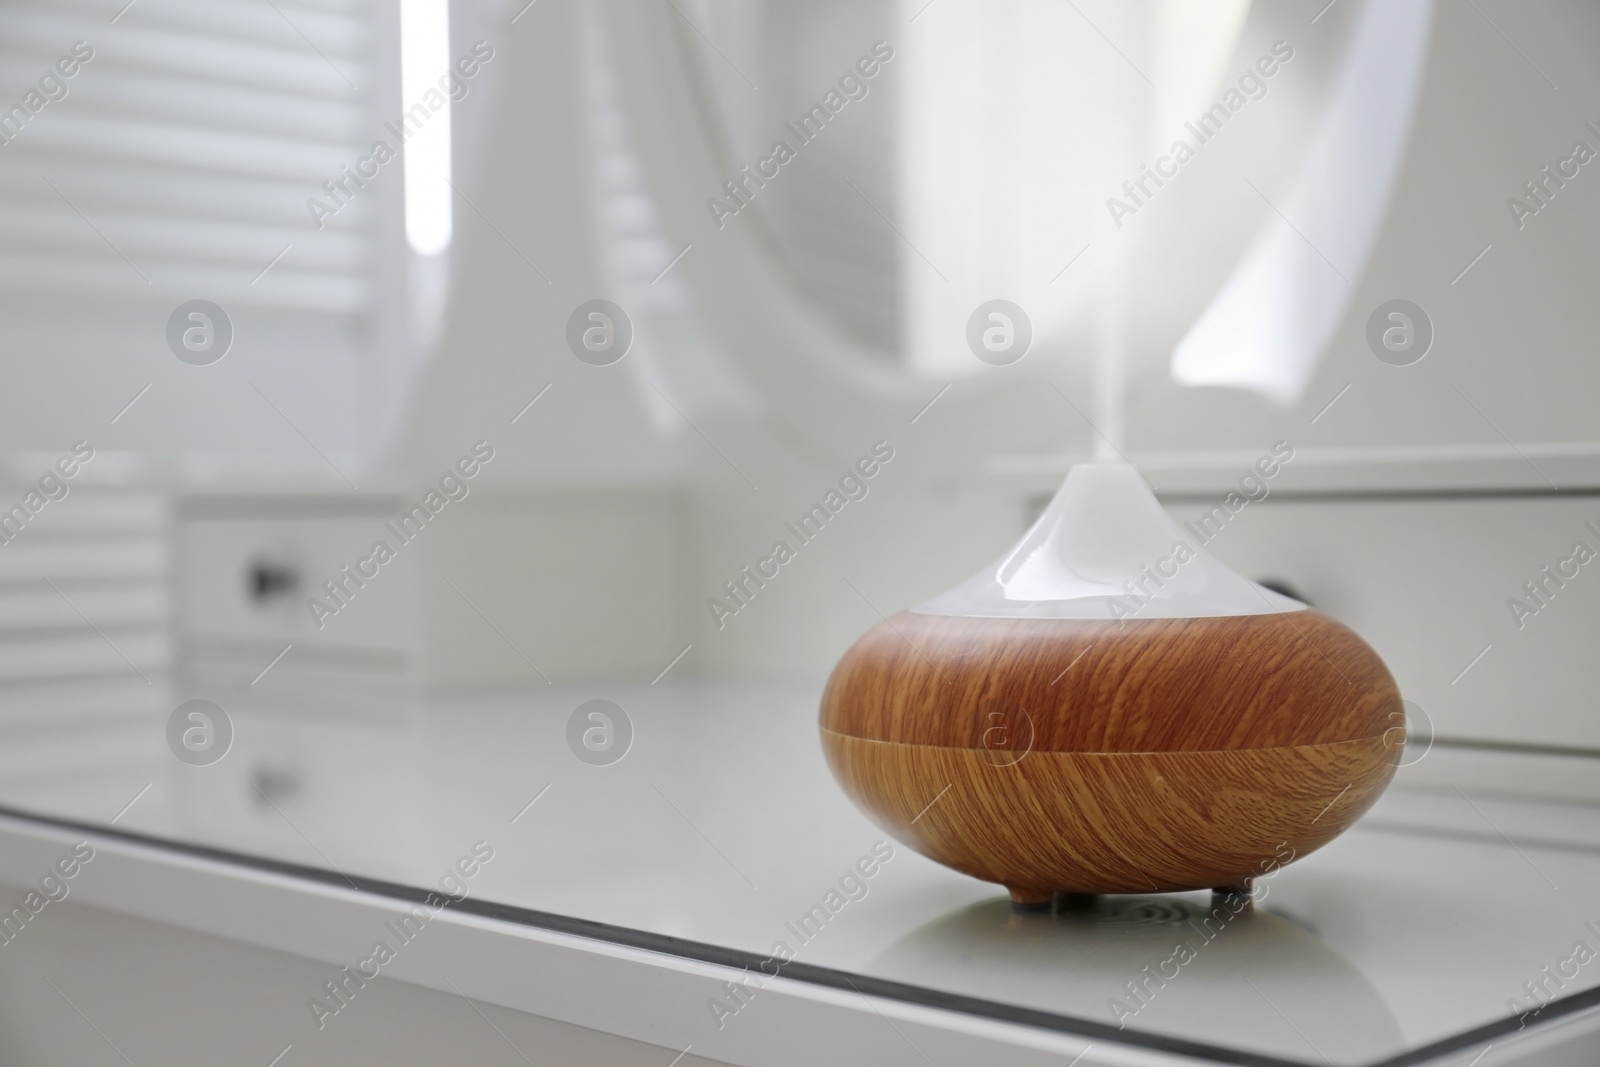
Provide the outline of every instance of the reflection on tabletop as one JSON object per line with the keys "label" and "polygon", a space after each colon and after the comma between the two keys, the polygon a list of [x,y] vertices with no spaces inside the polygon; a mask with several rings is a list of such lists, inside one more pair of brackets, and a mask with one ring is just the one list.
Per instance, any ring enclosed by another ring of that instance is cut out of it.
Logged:
{"label": "reflection on tabletop", "polygon": [[[1588,807],[1419,788],[1411,769],[1348,834],[1260,880],[1256,902],[1221,921],[1209,894],[1058,899],[1050,914],[1013,914],[1001,888],[955,874],[893,841],[856,811],[829,775],[816,732],[820,682],[682,682],[427,698],[299,684],[269,676],[258,685],[184,677],[157,700],[144,685],[84,696],[100,713],[16,734],[0,784],[0,805],[113,829],[426,888],[479,840],[495,850],[469,887],[474,898],[749,953],[752,970],[783,941],[798,962],[1114,1027],[1312,1062],[1359,1063],[1429,1044],[1538,1006],[1527,985],[1594,937],[1584,922],[1600,922],[1600,828]],[[171,709],[191,698],[211,699],[230,716],[234,737],[224,759],[198,767],[174,759],[164,734]],[[602,699],[628,716],[632,743],[622,759],[597,765],[574,749],[594,721],[573,716]],[[1594,987],[1599,971],[1586,967],[1542,1000]],[[878,849],[872,877],[845,881]]]}

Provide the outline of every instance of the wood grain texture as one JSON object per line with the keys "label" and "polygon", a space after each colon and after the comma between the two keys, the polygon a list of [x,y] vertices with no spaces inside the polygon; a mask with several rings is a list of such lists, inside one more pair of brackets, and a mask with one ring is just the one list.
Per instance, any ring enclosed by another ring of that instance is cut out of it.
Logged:
{"label": "wood grain texture", "polygon": [[1391,778],[1403,745],[1404,712],[1398,689],[1378,655],[1342,624],[1310,610],[1269,615],[1122,621],[970,618],[901,613],[875,626],[840,660],[824,692],[821,713],[822,739],[833,771],[853,799],[892,835],[954,869],[1005,885],[1020,904],[1046,901],[1052,892],[1151,892],[1235,886],[1331,840],[1372,804]]}
{"label": "wood grain texture", "polygon": [[1047,900],[1052,892],[1121,893],[1181,891],[1238,885],[1326,844],[1371,806],[1391,778],[1397,753],[1382,737],[1319,745],[1195,752],[1125,753],[1029,752],[1015,763],[998,765],[985,750],[871,741],[823,730],[824,749],[835,775],[854,800],[887,832],[935,860],[977,878],[1000,883],[1020,902]]}
{"label": "wood grain texture", "polygon": [[1402,704],[1395,683],[1379,657],[1354,632],[1327,616],[1309,610],[1290,613],[1191,619],[1095,620],[960,618],[903,612],[875,626],[848,651],[836,668],[823,695],[821,724],[825,729],[866,739],[975,748],[992,744],[995,713],[1014,717],[1017,730],[1031,723],[1033,751],[1092,752],[1205,751],[1322,744],[1378,736],[1404,722]]}

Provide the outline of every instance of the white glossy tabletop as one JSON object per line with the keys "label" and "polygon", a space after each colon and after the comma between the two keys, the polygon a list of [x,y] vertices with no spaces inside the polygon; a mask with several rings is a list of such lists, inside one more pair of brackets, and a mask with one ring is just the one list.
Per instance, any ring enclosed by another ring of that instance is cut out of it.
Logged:
{"label": "white glossy tabletop", "polygon": [[[126,719],[114,729],[148,747],[148,791],[131,779],[111,781],[90,762],[63,758],[52,772],[0,780],[0,805],[103,826],[135,795],[115,829],[427,888],[479,841],[495,853],[467,883],[471,897],[766,956],[781,943],[803,964],[1301,1063],[1372,1064],[1509,1017],[1532,981],[1564,998],[1600,986],[1600,960],[1573,962],[1577,944],[1600,953],[1600,819],[1593,808],[1394,788],[1352,831],[1266,880],[1253,907],[1219,921],[1210,894],[1114,897],[1048,914],[1013,914],[1002,889],[954,873],[895,843],[890,860],[869,861],[886,836],[854,809],[831,780],[815,735],[819,683],[662,683],[656,687],[569,689],[427,700],[294,686],[224,689],[179,685],[173,699],[204,695],[228,709],[236,731],[230,752],[213,766],[188,767],[165,751],[164,713],[130,736]],[[581,762],[567,745],[568,716],[590,698],[610,699],[626,711],[635,733],[627,756],[606,767]],[[92,747],[81,726],[61,746]]]}

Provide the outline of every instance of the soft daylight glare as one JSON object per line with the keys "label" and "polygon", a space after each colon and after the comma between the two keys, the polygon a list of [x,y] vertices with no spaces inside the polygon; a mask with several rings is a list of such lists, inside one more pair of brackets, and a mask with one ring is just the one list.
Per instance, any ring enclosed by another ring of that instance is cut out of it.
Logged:
{"label": "soft daylight glare", "polygon": [[[447,248],[452,237],[451,168],[451,104],[447,101],[433,119],[406,140],[404,148],[405,228],[408,244],[418,255],[435,256]],[[403,109],[417,104],[449,67],[449,0],[401,0],[401,76]]]}
{"label": "soft daylight glare", "polygon": [[1151,24],[1154,65],[1153,118],[1148,131],[1152,148],[1165,149],[1172,133],[1190,116],[1203,112],[1210,104],[1226,74],[1251,5],[1250,0],[1156,0]]}
{"label": "soft daylight glare", "polygon": [[1228,386],[1247,389],[1285,405],[1297,403],[1340,324],[1371,253],[1400,172],[1425,68],[1433,10],[1432,0],[1409,0],[1366,7],[1300,172],[1279,209],[1263,212],[1264,226],[1256,242],[1171,356],[1171,372],[1175,382],[1190,386]]}
{"label": "soft daylight glare", "polygon": [[[1104,216],[1100,206],[1130,166],[1136,168],[1146,103],[1142,76],[1092,31],[1085,37],[1083,17],[1070,6],[1039,0],[1008,0],[986,4],[929,7],[915,25],[915,47],[904,47],[895,62],[902,82],[898,136],[900,200],[895,226],[901,235],[903,346],[907,365],[915,374],[948,380],[982,372],[965,341],[966,322],[974,306],[1003,292],[1028,308],[1036,349],[1049,349],[1094,303],[1105,265],[1092,252],[1083,277],[1052,287],[1075,256],[1085,253]],[[1149,0],[1109,8],[1103,28],[1118,39],[1139,40],[1145,33]],[[904,0],[900,8],[908,25],[926,4]]]}

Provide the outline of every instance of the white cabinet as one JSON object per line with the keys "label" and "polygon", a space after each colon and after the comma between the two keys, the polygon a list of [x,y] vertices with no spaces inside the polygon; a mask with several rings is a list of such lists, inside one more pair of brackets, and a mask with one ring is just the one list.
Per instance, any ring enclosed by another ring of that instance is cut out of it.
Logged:
{"label": "white cabinet", "polygon": [[271,664],[267,678],[315,676],[432,689],[493,688],[591,678],[650,680],[685,648],[688,612],[679,499],[664,491],[583,489],[489,494],[479,490],[444,507],[424,524],[402,522],[422,493],[279,496],[192,497],[179,502],[176,535],[176,625],[185,667],[248,683]]}

